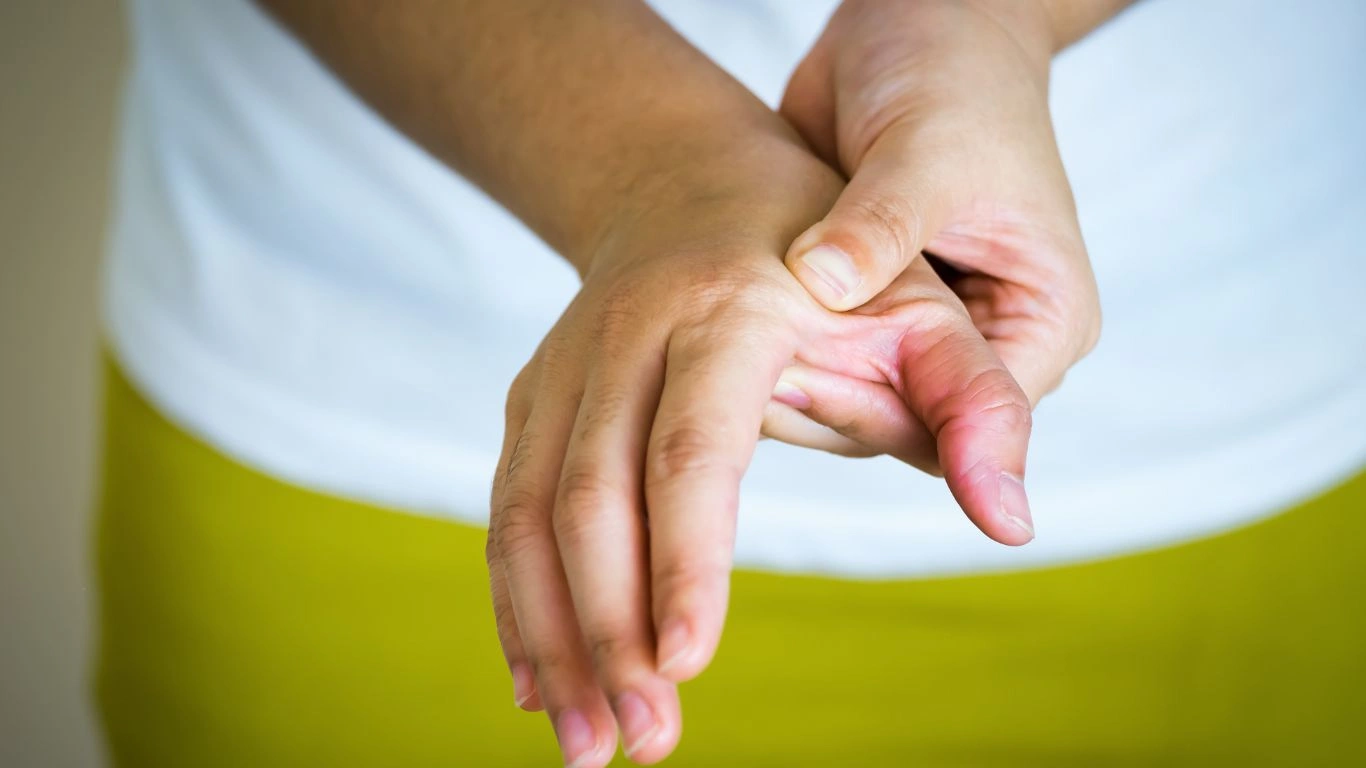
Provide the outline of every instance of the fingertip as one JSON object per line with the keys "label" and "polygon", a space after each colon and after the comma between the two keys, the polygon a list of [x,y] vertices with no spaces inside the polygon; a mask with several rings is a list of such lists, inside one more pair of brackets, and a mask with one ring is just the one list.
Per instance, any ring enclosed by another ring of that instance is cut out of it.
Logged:
{"label": "fingertip", "polygon": [[783,372],[774,387],[772,398],[778,402],[800,411],[810,408],[813,403],[812,398],[801,386],[797,380],[798,374],[794,366],[788,366]]}
{"label": "fingertip", "polygon": [[1018,546],[1032,541],[1035,537],[1035,530],[1023,480],[1010,472],[1001,472],[999,478],[999,495],[1000,503],[999,514],[1011,530],[1010,540],[1001,542]]}
{"label": "fingertip", "polygon": [[972,522],[990,539],[1008,546],[1023,546],[1035,538],[1034,524],[1023,482],[1017,475],[990,465],[980,464],[968,473],[950,473],[947,477],[952,492]]}
{"label": "fingertip", "polygon": [[677,747],[679,740],[679,735],[677,731],[666,731],[662,730],[645,741],[631,745],[623,745],[623,753],[630,761],[639,765],[652,765],[660,762],[667,758]]}
{"label": "fingertip", "polygon": [[623,754],[634,763],[645,765],[657,763],[667,757],[677,746],[681,733],[681,716],[676,687],[669,685],[666,690],[657,690],[649,698],[633,691],[623,694],[617,698],[614,708],[621,731]]}
{"label": "fingertip", "polygon": [[[825,242],[818,242],[807,248],[794,248],[794,252],[787,260],[788,267],[812,296],[825,307],[834,311],[844,311],[858,306],[858,294],[864,281],[852,257],[842,249]],[[799,238],[798,245],[802,244],[803,238]]]}
{"label": "fingertip", "polygon": [[962,397],[945,398],[937,405],[949,416],[937,434],[938,453],[950,490],[968,517],[990,538],[1005,545],[1016,546],[1026,544],[1034,538],[1034,526],[1023,478],[1032,421],[1028,401],[1012,377],[1002,368],[989,368],[981,373],[972,373],[970,368],[956,377],[969,384],[961,386]]}
{"label": "fingertip", "polygon": [[616,748],[615,729],[608,728],[604,739],[602,729],[595,726],[592,719],[581,710],[570,708],[560,712],[553,722],[556,738],[559,744],[566,768],[603,768],[610,762]]}
{"label": "fingertip", "polygon": [[675,619],[664,623],[658,632],[657,656],[657,673],[676,682],[682,682],[672,677],[685,664],[693,653],[693,643],[691,633],[685,622]]}
{"label": "fingertip", "polygon": [[529,665],[523,662],[515,662],[510,667],[514,690],[514,705],[528,712],[538,711],[540,702],[536,692],[534,674]]}
{"label": "fingertip", "polygon": [[658,633],[659,639],[657,647],[657,672],[664,678],[676,683],[685,682],[697,676],[705,667],[709,659],[696,634],[685,620],[674,619],[665,622]]}

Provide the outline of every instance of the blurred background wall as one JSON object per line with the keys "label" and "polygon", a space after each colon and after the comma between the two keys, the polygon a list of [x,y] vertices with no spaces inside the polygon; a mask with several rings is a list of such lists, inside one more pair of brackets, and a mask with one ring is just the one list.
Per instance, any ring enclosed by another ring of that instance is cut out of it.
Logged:
{"label": "blurred background wall", "polygon": [[100,750],[89,703],[87,673],[92,627],[88,520],[93,493],[98,404],[97,270],[107,196],[114,105],[125,51],[124,30],[117,0],[3,0],[0,4],[0,272],[0,767],[98,766]]}

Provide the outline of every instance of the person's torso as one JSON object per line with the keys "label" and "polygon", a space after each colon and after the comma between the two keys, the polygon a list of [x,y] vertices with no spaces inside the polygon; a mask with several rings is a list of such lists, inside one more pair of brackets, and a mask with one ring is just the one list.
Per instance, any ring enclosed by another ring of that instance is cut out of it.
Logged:
{"label": "person's torso", "polygon": [[[1023,567],[1097,557],[1190,539],[1256,519],[1344,477],[1366,456],[1366,9],[1354,3],[1215,0],[1146,0],[1061,56],[1054,67],[1054,119],[1101,289],[1106,326],[1099,346],[1037,410],[1028,477],[1039,538],[1020,550],[991,544],[966,521],[941,483],[887,459],[850,460],[764,441],[745,480],[736,556],[742,566],[871,576],[924,575]],[[500,443],[505,389],[578,286],[574,273],[508,213],[382,122],[249,0],[133,0],[136,56],[128,87],[106,294],[109,339],[126,371],[169,416],[231,455],[297,484],[389,506],[476,522],[486,519],[487,488]],[[771,104],[834,6],[833,2],[656,0],[651,4],[695,44]]]}

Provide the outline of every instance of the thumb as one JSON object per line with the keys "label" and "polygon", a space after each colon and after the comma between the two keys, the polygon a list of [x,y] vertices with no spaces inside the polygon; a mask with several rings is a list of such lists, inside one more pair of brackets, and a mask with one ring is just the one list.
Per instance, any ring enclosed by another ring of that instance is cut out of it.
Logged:
{"label": "thumb", "polygon": [[830,310],[843,311],[859,307],[886,288],[921,252],[947,220],[952,204],[941,168],[944,164],[932,151],[916,151],[916,142],[904,140],[895,129],[888,129],[860,160],[855,174],[827,216],[796,239],[784,259],[788,267],[813,297]]}
{"label": "thumb", "polygon": [[[1001,543],[1019,545],[1033,539],[1033,523],[1023,484],[1028,443],[1031,430],[1031,409],[1028,397],[963,309],[946,301],[903,335],[898,351],[901,393],[912,413],[919,418],[935,438],[939,462],[950,490],[969,518],[989,537]],[[931,269],[923,262],[908,271],[908,275]]]}

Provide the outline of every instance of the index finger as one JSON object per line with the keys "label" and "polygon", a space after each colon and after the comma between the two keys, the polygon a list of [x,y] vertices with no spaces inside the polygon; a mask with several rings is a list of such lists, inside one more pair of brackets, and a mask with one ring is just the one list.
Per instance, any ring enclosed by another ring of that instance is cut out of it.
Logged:
{"label": "index finger", "polygon": [[755,330],[726,334],[689,330],[676,332],[669,345],[664,386],[648,445],[645,484],[650,542],[653,611],[658,642],[656,659],[660,673],[678,682],[697,675],[710,661],[720,637],[727,605],[740,481],[757,444],[764,409],[784,362],[791,357],[793,345],[774,332]]}

